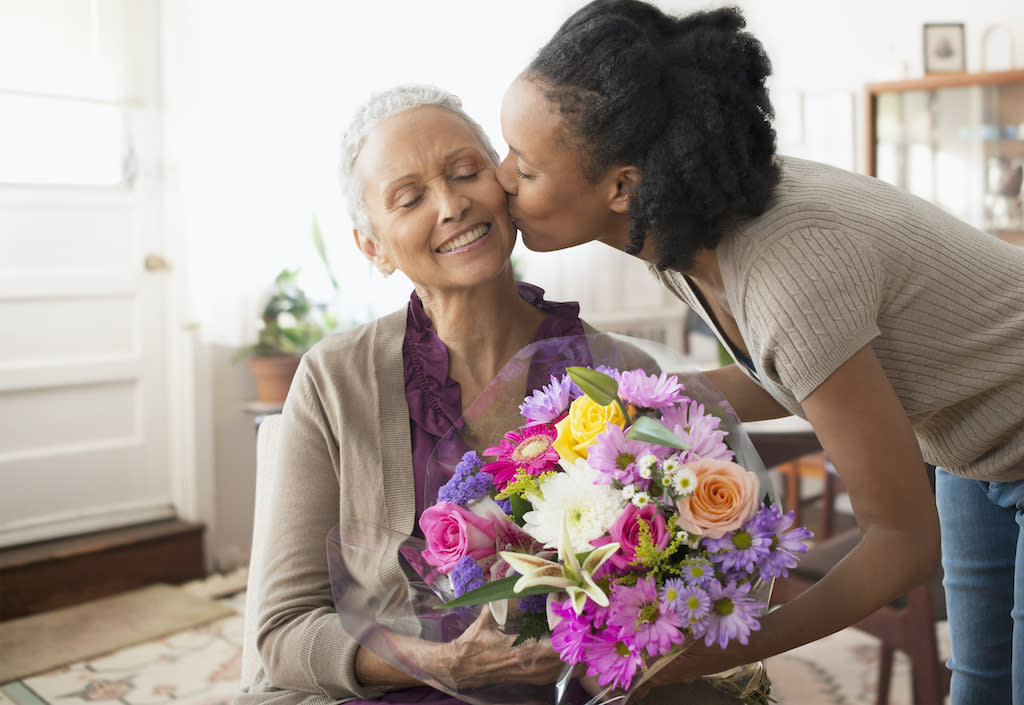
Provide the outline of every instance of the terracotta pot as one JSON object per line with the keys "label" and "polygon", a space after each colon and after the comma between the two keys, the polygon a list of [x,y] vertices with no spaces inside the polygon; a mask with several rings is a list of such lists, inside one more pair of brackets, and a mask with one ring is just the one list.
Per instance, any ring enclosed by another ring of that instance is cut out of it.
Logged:
{"label": "terracotta pot", "polygon": [[257,357],[248,357],[248,365],[256,385],[258,400],[262,402],[283,402],[286,397],[298,365],[301,359],[301,355],[285,355],[281,356]]}

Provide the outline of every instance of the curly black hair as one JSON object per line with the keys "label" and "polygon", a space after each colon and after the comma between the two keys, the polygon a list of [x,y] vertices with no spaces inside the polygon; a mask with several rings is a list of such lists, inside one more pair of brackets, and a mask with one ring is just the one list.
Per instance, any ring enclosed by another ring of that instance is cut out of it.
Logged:
{"label": "curly black hair", "polygon": [[640,0],[595,0],[570,16],[529,65],[523,77],[536,83],[558,108],[566,123],[567,137],[577,150],[584,175],[593,182],[615,165],[636,165],[642,178],[631,200],[629,253],[640,253],[648,232],[656,238],[657,268],[689,270],[698,250],[716,248],[728,223],[763,213],[781,176],[775,153],[774,115],[765,83],[772,66],[760,41],[744,29],[746,22],[739,8],[727,7],[674,17]]}

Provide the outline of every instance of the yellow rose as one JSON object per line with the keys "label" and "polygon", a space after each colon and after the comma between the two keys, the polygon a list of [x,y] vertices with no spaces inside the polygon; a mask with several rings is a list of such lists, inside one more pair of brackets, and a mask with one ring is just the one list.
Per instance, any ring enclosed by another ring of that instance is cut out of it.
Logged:
{"label": "yellow rose", "polygon": [[605,407],[600,405],[585,395],[578,398],[571,403],[567,416],[556,424],[558,435],[553,445],[561,458],[571,462],[579,458],[587,459],[588,455],[588,447],[596,442],[596,436],[606,430],[608,423],[614,423],[621,427],[625,427],[625,419],[617,403],[613,402]]}

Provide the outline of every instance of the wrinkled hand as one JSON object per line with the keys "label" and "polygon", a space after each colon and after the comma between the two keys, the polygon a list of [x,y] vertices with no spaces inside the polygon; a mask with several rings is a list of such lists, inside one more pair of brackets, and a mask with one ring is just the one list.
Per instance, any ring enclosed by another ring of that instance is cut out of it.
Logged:
{"label": "wrinkled hand", "polygon": [[439,680],[455,690],[460,691],[497,683],[518,682],[542,685],[554,683],[565,665],[554,650],[549,638],[530,640],[516,647],[511,646],[516,636],[501,632],[497,627],[489,609],[482,609],[479,617],[458,639],[443,645],[439,665],[445,674]]}

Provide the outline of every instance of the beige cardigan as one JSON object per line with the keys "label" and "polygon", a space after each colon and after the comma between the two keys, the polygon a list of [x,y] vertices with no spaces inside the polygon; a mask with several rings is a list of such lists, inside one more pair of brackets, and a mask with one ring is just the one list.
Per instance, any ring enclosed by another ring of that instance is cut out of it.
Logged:
{"label": "beige cardigan", "polygon": [[309,540],[310,536],[326,537],[332,527],[349,519],[371,519],[404,533],[412,532],[415,507],[409,416],[405,395],[402,350],[407,312],[406,307],[359,328],[327,337],[304,356],[282,412],[279,466],[272,489],[271,535],[262,576],[263,593],[259,609],[257,642],[262,664],[256,682],[235,698],[239,705],[259,703],[324,705],[356,697],[375,698],[379,692],[361,687],[354,675],[354,661],[359,645],[345,634],[333,602],[323,542]]}

